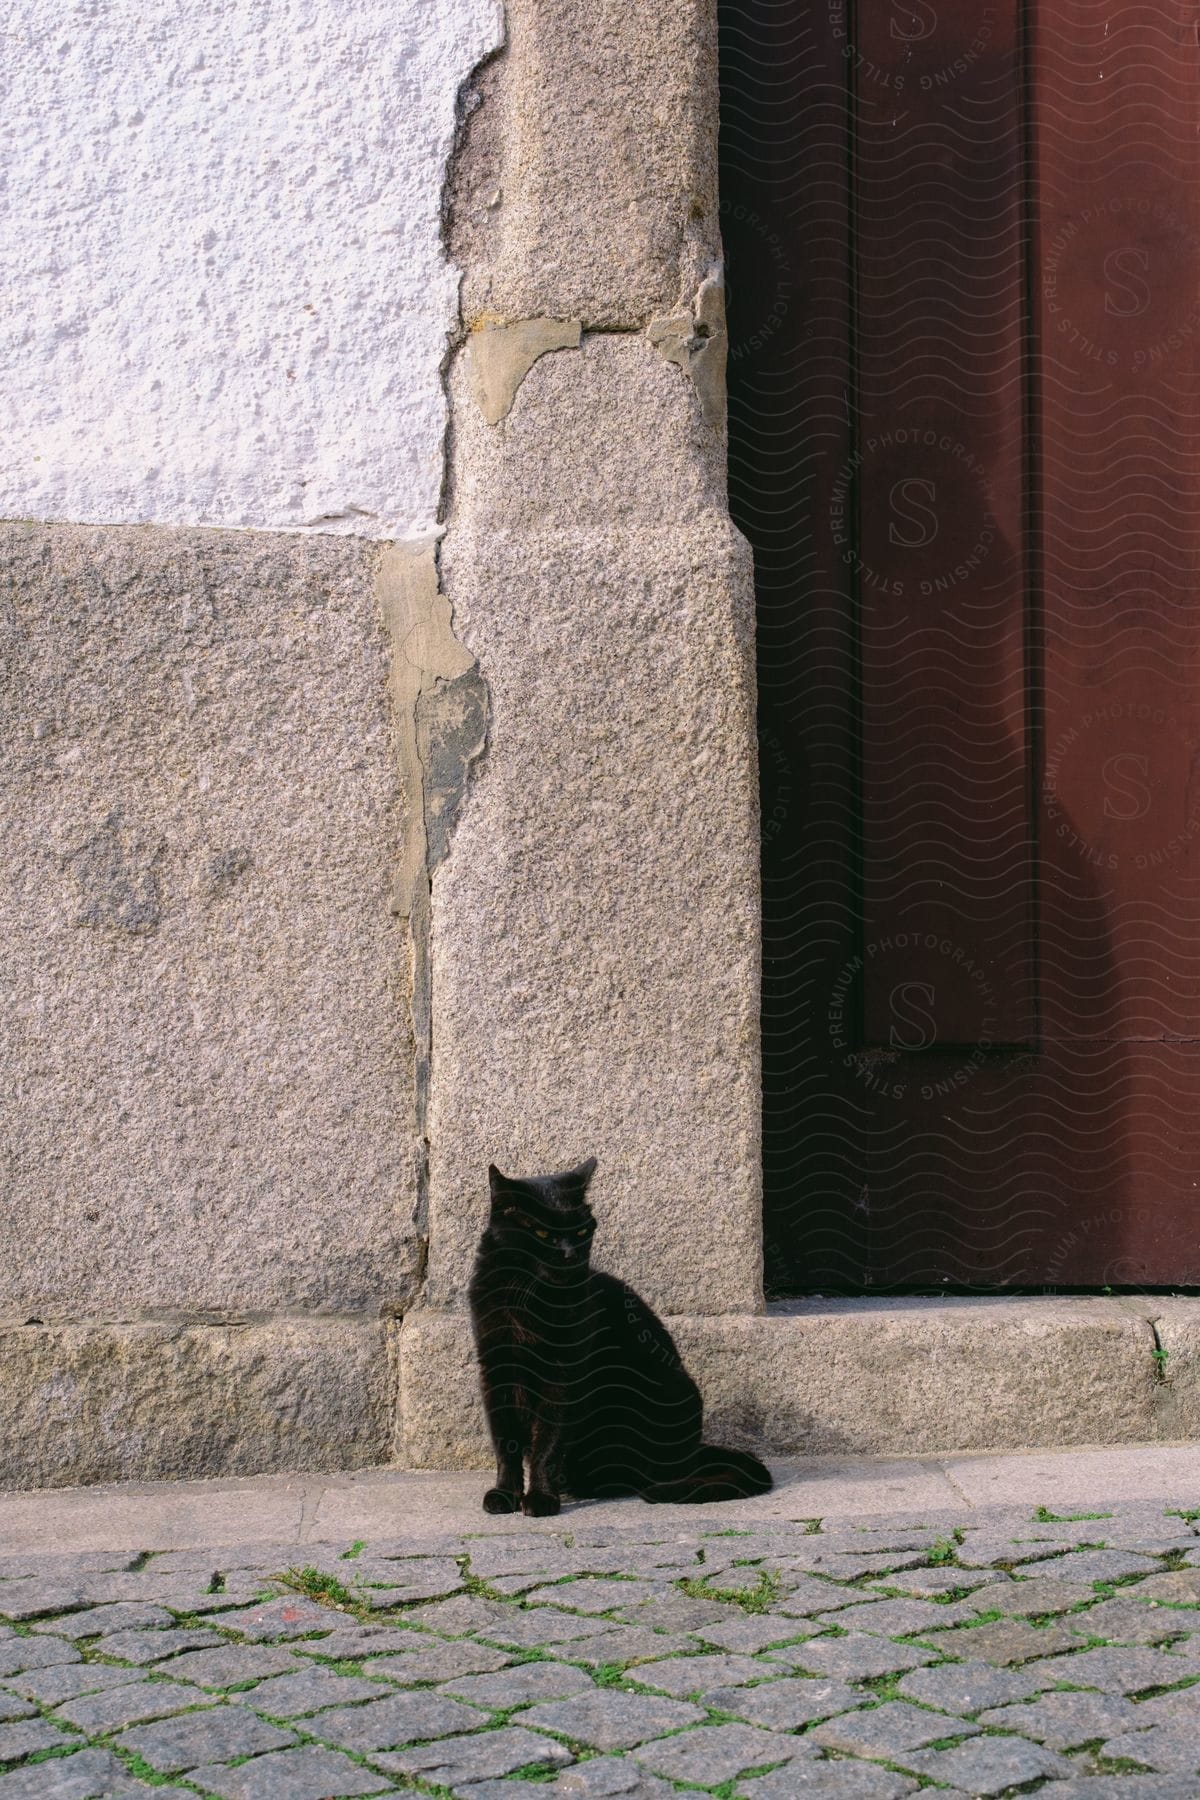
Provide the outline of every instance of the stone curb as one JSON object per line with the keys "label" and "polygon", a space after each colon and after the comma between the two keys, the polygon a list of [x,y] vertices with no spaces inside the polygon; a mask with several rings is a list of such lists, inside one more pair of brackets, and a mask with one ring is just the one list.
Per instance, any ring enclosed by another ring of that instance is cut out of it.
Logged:
{"label": "stone curb", "polygon": [[[1200,1415],[1200,1301],[1178,1299],[1129,1304],[1119,1299],[1035,1297],[1008,1299],[789,1301],[758,1315],[669,1317],[668,1324],[705,1397],[707,1429],[715,1438],[742,1443],[768,1455],[815,1454],[917,1455],[953,1451],[1170,1441],[1194,1435]],[[412,1313],[401,1331],[402,1458],[409,1467],[482,1468],[489,1459],[468,1320],[462,1313]]]}

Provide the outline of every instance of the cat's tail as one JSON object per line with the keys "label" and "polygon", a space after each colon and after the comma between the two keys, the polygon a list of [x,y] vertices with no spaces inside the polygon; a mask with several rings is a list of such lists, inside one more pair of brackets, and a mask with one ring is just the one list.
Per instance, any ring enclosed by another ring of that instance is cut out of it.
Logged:
{"label": "cat's tail", "polygon": [[695,1504],[745,1498],[770,1491],[773,1485],[772,1477],[763,1463],[750,1453],[702,1443],[687,1474],[654,1485],[642,1491],[642,1498],[651,1503]]}

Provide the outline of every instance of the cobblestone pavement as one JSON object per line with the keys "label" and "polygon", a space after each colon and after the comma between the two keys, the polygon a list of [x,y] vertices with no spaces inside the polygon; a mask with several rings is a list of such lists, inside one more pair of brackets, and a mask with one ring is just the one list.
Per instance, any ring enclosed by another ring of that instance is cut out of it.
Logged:
{"label": "cobblestone pavement", "polygon": [[452,1537],[308,1545],[234,1545],[219,1550],[12,1556],[0,1562],[0,1800],[182,1799],[307,1800],[392,1793],[484,1800],[560,1800],[563,1796],[659,1800],[698,1789],[726,1800],[784,1800],[793,1795],[888,1800],[924,1789],[957,1795],[1200,1797],[1200,1508],[1124,1504],[1058,1516],[1043,1507],[839,1521],[589,1526],[585,1507],[556,1520]]}

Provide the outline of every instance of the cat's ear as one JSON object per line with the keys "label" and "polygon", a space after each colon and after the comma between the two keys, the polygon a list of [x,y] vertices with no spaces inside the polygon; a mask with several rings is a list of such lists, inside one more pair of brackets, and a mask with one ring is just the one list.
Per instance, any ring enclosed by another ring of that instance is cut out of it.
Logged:
{"label": "cat's ear", "polygon": [[568,1178],[576,1181],[586,1189],[597,1166],[597,1160],[594,1156],[589,1158],[569,1172]]}
{"label": "cat's ear", "polygon": [[488,1172],[490,1193],[493,1198],[510,1185],[508,1181],[494,1164],[489,1164]]}

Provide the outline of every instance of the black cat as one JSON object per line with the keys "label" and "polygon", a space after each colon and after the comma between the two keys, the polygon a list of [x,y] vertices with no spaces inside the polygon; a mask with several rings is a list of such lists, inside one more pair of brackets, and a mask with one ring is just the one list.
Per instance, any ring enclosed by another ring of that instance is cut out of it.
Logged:
{"label": "black cat", "polygon": [[702,1443],[702,1400],[661,1320],[625,1283],[588,1267],[595,1220],[585,1196],[596,1162],[592,1157],[575,1169],[556,1175],[516,1181],[489,1167],[491,1213],[479,1245],[469,1293],[486,1410],[497,1458],[497,1482],[483,1497],[486,1512],[558,1513],[562,1492],[578,1498],[636,1494],[656,1503],[719,1501],[766,1492],[773,1485],[768,1470],[752,1455]]}

